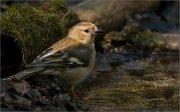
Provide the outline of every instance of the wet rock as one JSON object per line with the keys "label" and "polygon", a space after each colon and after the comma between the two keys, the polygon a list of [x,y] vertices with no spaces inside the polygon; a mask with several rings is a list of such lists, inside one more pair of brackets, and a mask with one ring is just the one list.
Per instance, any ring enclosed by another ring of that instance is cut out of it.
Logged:
{"label": "wet rock", "polygon": [[41,94],[39,90],[38,89],[34,89],[32,90],[27,93],[27,97],[36,102],[37,100],[41,98]]}
{"label": "wet rock", "polygon": [[103,48],[108,49],[112,48],[110,47],[125,45],[127,39],[122,35],[122,33],[115,31],[113,31],[108,33],[104,36],[104,40],[102,44]]}
{"label": "wet rock", "polygon": [[19,93],[23,95],[24,94],[28,92],[30,88],[30,86],[27,82],[23,81],[21,81],[14,84],[14,86],[15,90]]}
{"label": "wet rock", "polygon": [[[43,87],[35,88],[31,88],[37,86],[33,85],[30,86],[29,83],[23,80],[12,80],[8,81],[1,81],[1,85],[3,85],[3,88],[1,89],[0,96],[1,101],[0,102],[1,108],[3,108],[3,110],[7,110],[22,111],[22,110],[27,111],[27,110],[32,111],[71,111],[75,111],[79,110],[86,111],[81,109],[82,108],[80,104],[77,102],[70,101],[71,98],[68,96],[64,95],[59,92],[58,94],[54,94],[57,93],[52,91],[59,91],[55,89],[50,88],[52,87],[45,88],[47,93],[46,94],[41,91],[40,89],[44,88]],[[53,93],[53,96],[50,94]],[[37,83],[36,83],[37,85],[39,84]]]}
{"label": "wet rock", "polygon": [[[143,51],[144,53],[147,51],[154,51],[156,52],[162,50],[173,50],[178,51],[179,45],[180,45],[179,41],[179,37],[180,35],[176,28],[175,29],[167,27],[168,31],[170,29],[174,32],[168,33],[160,33],[159,29],[157,33],[157,31],[151,31],[152,29],[150,28],[146,29],[141,26],[143,24],[139,23],[135,24],[135,23],[130,24],[130,23],[126,25],[121,32],[111,32],[105,35],[104,40],[102,43],[102,45],[106,52],[107,51],[117,53],[121,53],[125,54],[133,49],[137,51]],[[147,25],[149,25],[148,23]]]}
{"label": "wet rock", "polygon": [[179,40],[180,34],[179,32],[174,32],[176,33],[168,33],[162,34],[162,37],[160,38],[157,37],[156,41],[164,45],[164,49],[174,50],[178,51],[180,47],[180,40],[179,42],[180,38]]}

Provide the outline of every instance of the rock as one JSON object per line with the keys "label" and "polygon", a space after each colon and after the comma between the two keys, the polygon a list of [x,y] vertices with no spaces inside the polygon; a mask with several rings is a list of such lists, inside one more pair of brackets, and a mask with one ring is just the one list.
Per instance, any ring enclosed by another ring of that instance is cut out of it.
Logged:
{"label": "rock", "polygon": [[5,81],[0,79],[0,81],[2,88],[0,92],[0,107],[2,110],[20,111],[24,110],[25,111],[29,110],[30,111],[74,111],[84,111],[79,103],[77,102],[70,101],[70,96],[62,94],[59,90],[56,90],[56,88],[51,88],[51,85],[48,85],[47,89],[43,86],[36,87],[41,83],[45,83],[41,85],[47,85],[42,78],[40,82],[39,80],[39,83],[33,83],[30,81],[28,81],[32,83],[29,83],[23,80],[18,80],[12,79],[14,80]]}
{"label": "rock", "polygon": [[116,46],[120,46],[124,44],[124,42],[125,44],[127,39],[123,36],[121,32],[113,31],[112,31],[108,33],[104,36],[104,39],[102,43],[103,48],[106,49],[110,49]]}
{"label": "rock", "polygon": [[[19,69],[20,68],[21,69],[27,64],[33,61],[35,57],[41,53],[42,51],[46,49],[55,42],[64,37],[68,28],[78,22],[78,18],[71,12],[65,4],[65,3],[61,1],[54,0],[49,2],[45,2],[41,4],[36,4],[36,6],[27,4],[14,4],[10,5],[6,11],[1,14],[0,20],[1,24],[0,25],[1,39],[2,43],[1,52],[2,53],[1,57],[3,61],[2,65],[3,71],[3,76],[5,76],[9,71],[8,75],[16,73]],[[8,70],[11,69],[11,71]]]}
{"label": "rock", "polygon": [[180,34],[177,28],[173,25],[166,22],[162,20],[157,16],[155,16],[147,14],[143,15],[140,15],[134,19],[129,20],[128,24],[125,25],[123,29],[119,32],[115,31],[112,31],[106,34],[102,43],[103,48],[108,51],[118,52],[121,53],[129,51],[131,51],[126,49],[131,48],[135,50],[150,51],[170,50],[173,50],[178,51],[180,43],[179,38]]}
{"label": "rock", "polygon": [[113,2],[109,0],[86,0],[74,6],[72,6],[72,10],[78,15],[81,21],[89,21],[94,23],[98,26],[102,27],[104,29],[109,30],[107,31],[118,29],[123,25],[126,20],[127,17],[130,16],[135,15],[133,14],[138,13],[146,11],[155,9],[160,3],[160,1],[152,1],[148,0],[144,1],[135,1],[117,0],[113,0]]}
{"label": "rock", "polygon": [[38,89],[33,89],[27,93],[28,97],[34,101],[36,101],[41,98],[41,94]]}
{"label": "rock", "polygon": [[14,86],[15,90],[19,93],[23,95],[24,94],[28,92],[30,88],[30,86],[27,82],[23,81],[21,81],[14,84]]}
{"label": "rock", "polygon": [[176,32],[177,33],[166,33],[161,35],[163,36],[159,39],[157,39],[157,43],[158,42],[164,45],[164,49],[174,50],[179,51],[180,45],[180,41],[179,36],[180,38],[180,33]]}
{"label": "rock", "polygon": [[142,50],[145,49],[150,51],[153,50],[158,51],[162,50],[166,50],[177,51],[178,52],[180,47],[180,43],[179,39],[180,33],[177,32],[173,33],[162,33],[148,32],[144,31],[146,32],[141,32],[136,35],[135,36],[135,37],[130,38],[132,39],[135,46]]}

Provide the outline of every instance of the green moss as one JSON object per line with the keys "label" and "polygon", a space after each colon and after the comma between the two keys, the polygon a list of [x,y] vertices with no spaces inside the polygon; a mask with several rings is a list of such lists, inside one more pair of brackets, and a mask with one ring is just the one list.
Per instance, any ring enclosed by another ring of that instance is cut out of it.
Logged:
{"label": "green moss", "polygon": [[[72,14],[68,12],[67,8],[62,0],[58,1],[59,0],[54,0],[50,2],[47,2],[38,6],[22,5],[14,5],[9,8],[8,9],[0,18],[0,28],[1,26],[0,32],[4,34],[11,35],[15,40],[21,47],[24,58],[27,63],[31,62],[37,55],[50,46],[50,45],[58,40],[64,36],[66,32],[66,25],[70,23],[68,22],[74,20],[71,16]],[[53,11],[45,10],[46,8],[53,9]],[[70,15],[71,19],[71,20],[67,19]],[[77,16],[74,16],[75,20],[77,20]]]}
{"label": "green moss", "polygon": [[154,33],[150,31],[145,31],[143,32],[138,32],[132,39],[133,44],[137,47],[143,49],[145,49],[152,48],[154,44],[154,40],[153,39]]}
{"label": "green moss", "polygon": [[66,4],[64,0],[51,0],[48,2],[44,2],[46,3],[41,4],[41,6],[37,5],[35,5],[36,9],[42,10],[46,12],[56,13],[60,16],[61,16],[65,15],[63,14],[66,13],[68,9]]}
{"label": "green moss", "polygon": [[65,0],[51,0],[51,2],[50,2],[56,9],[57,10],[61,10],[66,8]]}
{"label": "green moss", "polygon": [[137,25],[127,24],[123,29],[123,31],[121,33],[125,35],[129,35],[136,34],[138,32],[143,31],[143,29],[141,27]]}
{"label": "green moss", "polygon": [[134,48],[135,48],[139,50],[154,50],[156,48],[160,47],[165,43],[160,42],[162,41],[158,41],[154,38],[157,36],[159,36],[159,33],[158,32],[154,32],[149,30],[146,30],[141,27],[137,25],[129,24],[127,24],[124,28],[121,33],[122,34],[128,38],[132,43]]}

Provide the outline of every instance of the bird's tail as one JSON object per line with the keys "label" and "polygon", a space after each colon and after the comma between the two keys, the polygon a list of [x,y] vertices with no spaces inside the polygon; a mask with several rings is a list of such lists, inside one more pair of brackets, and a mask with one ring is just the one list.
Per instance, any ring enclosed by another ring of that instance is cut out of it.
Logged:
{"label": "bird's tail", "polygon": [[25,70],[20,72],[8,77],[2,79],[5,80],[18,79],[26,79],[30,77],[31,77],[37,73],[45,69],[43,68],[38,67],[36,68],[29,68]]}

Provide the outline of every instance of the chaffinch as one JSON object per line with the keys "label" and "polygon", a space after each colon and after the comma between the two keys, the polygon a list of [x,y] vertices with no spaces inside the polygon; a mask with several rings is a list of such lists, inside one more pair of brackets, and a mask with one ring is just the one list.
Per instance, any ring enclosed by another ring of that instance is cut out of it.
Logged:
{"label": "chaffinch", "polygon": [[50,47],[38,56],[35,59],[31,64],[27,65],[27,69],[10,77],[11,78],[21,79],[25,79],[34,75],[39,74],[53,75],[56,76],[66,84],[72,86],[72,88],[76,85],[81,82],[90,74],[94,67],[96,51],[95,50],[94,39],[97,33],[101,33],[102,31],[98,29],[95,25],[89,22],[81,22],[70,28],[67,35],[68,36],[57,42]]}

